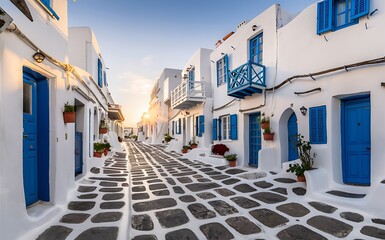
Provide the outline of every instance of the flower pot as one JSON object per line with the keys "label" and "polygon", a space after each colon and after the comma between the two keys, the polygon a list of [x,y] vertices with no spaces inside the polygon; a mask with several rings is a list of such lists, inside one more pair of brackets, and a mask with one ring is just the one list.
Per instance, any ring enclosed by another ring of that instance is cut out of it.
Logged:
{"label": "flower pot", "polygon": [[104,150],[104,155],[107,155],[108,153],[108,149],[106,147]]}
{"label": "flower pot", "polygon": [[304,175],[299,175],[301,176],[297,176],[297,181],[300,182],[306,182],[306,179]]}
{"label": "flower pot", "polygon": [[99,134],[105,134],[109,131],[108,130],[107,128],[99,128]]}
{"label": "flower pot", "polygon": [[263,121],[265,122],[261,122],[261,124],[260,124],[262,129],[265,129],[270,127],[270,121]]}
{"label": "flower pot", "polygon": [[192,149],[197,148],[198,144],[192,144],[190,145]]}
{"label": "flower pot", "polygon": [[267,141],[273,141],[274,137],[274,133],[263,133],[264,140]]}
{"label": "flower pot", "polygon": [[184,153],[184,154],[188,152],[188,149],[182,149],[182,153]]}
{"label": "flower pot", "polygon": [[231,167],[235,167],[236,165],[236,161],[229,161],[229,166]]}
{"label": "flower pot", "polygon": [[76,116],[76,112],[63,112],[64,123],[75,123]]}
{"label": "flower pot", "polygon": [[94,157],[101,158],[103,153],[104,152],[94,152]]}

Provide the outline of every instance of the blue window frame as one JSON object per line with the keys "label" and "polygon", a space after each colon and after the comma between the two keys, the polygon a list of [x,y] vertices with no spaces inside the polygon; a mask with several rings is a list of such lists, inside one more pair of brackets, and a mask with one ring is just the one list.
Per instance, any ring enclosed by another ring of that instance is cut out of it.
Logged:
{"label": "blue window frame", "polygon": [[249,44],[250,54],[250,61],[257,63],[262,65],[263,59],[263,33],[260,34],[250,40]]}
{"label": "blue window frame", "polygon": [[227,82],[228,74],[228,56],[227,53],[224,57],[217,61],[216,65],[217,67],[217,86],[219,86],[224,84]]}
{"label": "blue window frame", "polygon": [[53,9],[51,4],[51,0],[36,0],[40,2],[45,6],[46,10],[48,10],[49,14],[56,19],[59,20],[60,18]]}
{"label": "blue window frame", "polygon": [[330,31],[335,31],[349,26],[358,23],[360,17],[364,16],[369,14],[370,4],[370,0],[325,0],[317,3],[317,34],[321,34]]}
{"label": "blue window frame", "polygon": [[218,140],[218,119],[213,119],[212,135],[213,139],[214,140]]}
{"label": "blue window frame", "polygon": [[311,144],[326,144],[327,142],[326,115],[326,106],[324,105],[325,106],[321,106],[309,108],[309,116],[310,114],[309,120],[310,140]]}
{"label": "blue window frame", "polygon": [[102,63],[100,57],[98,60],[98,83],[99,87],[103,87],[103,80],[102,67]]}
{"label": "blue window frame", "polygon": [[189,84],[189,88],[190,90],[194,89],[195,73],[195,68],[193,68],[189,71],[188,78]]}
{"label": "blue window frame", "polygon": [[201,137],[202,137],[203,134],[205,129],[204,124],[204,115],[200,115],[198,118],[198,136]]}
{"label": "blue window frame", "polygon": [[217,119],[213,119],[213,140],[237,140],[238,135],[237,126],[237,114],[234,114],[230,115],[225,115],[221,116]]}

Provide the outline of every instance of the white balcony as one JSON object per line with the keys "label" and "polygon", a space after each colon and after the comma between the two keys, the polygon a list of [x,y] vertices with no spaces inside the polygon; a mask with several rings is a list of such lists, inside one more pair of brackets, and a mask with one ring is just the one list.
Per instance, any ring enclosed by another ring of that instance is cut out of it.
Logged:
{"label": "white balcony", "polygon": [[171,93],[171,107],[174,109],[188,109],[204,101],[206,97],[205,94],[205,82],[203,81],[182,81],[182,83],[175,88]]}

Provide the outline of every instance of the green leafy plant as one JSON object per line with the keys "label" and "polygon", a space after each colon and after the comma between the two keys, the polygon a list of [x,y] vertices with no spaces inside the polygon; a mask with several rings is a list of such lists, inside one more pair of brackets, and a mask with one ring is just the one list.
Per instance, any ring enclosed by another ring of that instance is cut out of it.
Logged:
{"label": "green leafy plant", "polygon": [[185,145],[181,148],[183,149],[187,149],[187,150],[191,149],[191,146],[189,145]]}
{"label": "green leafy plant", "polygon": [[164,133],[164,141],[168,143],[169,142],[173,139],[175,138],[171,137],[167,132],[165,135]]}
{"label": "green leafy plant", "polygon": [[103,120],[101,120],[100,123],[99,128],[108,128],[108,127],[107,123]]}
{"label": "green leafy plant", "polygon": [[227,161],[236,161],[237,159],[237,154],[233,153],[234,154],[227,154],[224,156]]}
{"label": "green leafy plant", "polygon": [[111,148],[111,144],[109,142],[105,142],[107,143],[104,143],[104,147],[108,149],[110,152]]}
{"label": "green leafy plant", "polygon": [[264,111],[258,118],[259,119],[257,119],[259,123],[270,122],[270,117],[269,116],[265,116],[265,115]]}
{"label": "green leafy plant", "polygon": [[105,144],[103,143],[94,143],[94,151],[97,152],[103,152],[105,148]]}
{"label": "green leafy plant", "polygon": [[315,153],[311,154],[311,145],[309,141],[305,141],[303,135],[299,134],[298,133],[297,140],[298,156],[301,161],[301,164],[295,163],[297,164],[289,164],[289,168],[285,171],[295,173],[296,176],[299,176],[304,175],[304,172],[313,168],[314,160],[316,156],[316,154]]}
{"label": "green leafy plant", "polygon": [[273,133],[271,128],[269,127],[268,127],[264,129],[264,133],[270,134]]}
{"label": "green leafy plant", "polygon": [[67,102],[64,106],[64,112],[75,112],[75,106],[73,105],[71,105]]}

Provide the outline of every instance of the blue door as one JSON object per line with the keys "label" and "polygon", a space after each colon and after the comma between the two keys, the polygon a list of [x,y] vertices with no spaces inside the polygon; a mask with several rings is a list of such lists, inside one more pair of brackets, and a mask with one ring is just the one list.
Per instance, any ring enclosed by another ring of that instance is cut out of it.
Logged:
{"label": "blue door", "polygon": [[23,67],[23,180],[26,205],[31,205],[39,200],[46,201],[50,201],[49,170],[49,151],[50,145],[49,122],[49,88],[48,79],[26,67]]}
{"label": "blue door", "polygon": [[298,133],[298,128],[296,114],[293,112],[289,118],[287,126],[288,134],[288,161],[290,161],[298,159],[297,139]]}
{"label": "blue door", "polygon": [[82,173],[83,165],[83,153],[82,148],[83,144],[82,137],[82,132],[76,132],[75,135],[75,175],[80,174]]}
{"label": "blue door", "polygon": [[252,166],[258,167],[258,153],[261,148],[261,130],[260,125],[258,121],[258,117],[260,116],[259,112],[258,114],[253,114],[249,115],[249,165]]}
{"label": "blue door", "polygon": [[26,204],[27,206],[37,201],[38,201],[38,179],[37,136],[37,95],[36,97],[37,89],[37,85],[35,79],[29,75],[24,74],[23,81],[23,126],[24,130],[23,135],[23,177],[25,197]]}
{"label": "blue door", "polygon": [[370,185],[371,152],[370,119],[371,110],[369,97],[357,99],[342,101],[342,150],[343,172],[343,182],[349,184]]}

